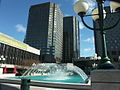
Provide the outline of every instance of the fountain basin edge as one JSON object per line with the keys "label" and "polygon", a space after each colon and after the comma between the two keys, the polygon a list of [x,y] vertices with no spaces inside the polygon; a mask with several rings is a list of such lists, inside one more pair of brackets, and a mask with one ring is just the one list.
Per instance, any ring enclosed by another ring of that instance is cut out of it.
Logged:
{"label": "fountain basin edge", "polygon": [[[54,82],[40,81],[35,81],[31,80],[30,85],[30,86],[43,87],[49,88],[47,87],[51,88],[55,88],[66,89],[75,89],[79,90],[77,89],[82,90],[90,90],[91,88],[91,79],[89,79],[88,83],[83,83],[77,84],[79,83],[60,83],[56,82],[58,83]],[[21,80],[19,79],[0,79],[0,83],[7,83],[12,84],[16,84],[20,85],[21,84]]]}

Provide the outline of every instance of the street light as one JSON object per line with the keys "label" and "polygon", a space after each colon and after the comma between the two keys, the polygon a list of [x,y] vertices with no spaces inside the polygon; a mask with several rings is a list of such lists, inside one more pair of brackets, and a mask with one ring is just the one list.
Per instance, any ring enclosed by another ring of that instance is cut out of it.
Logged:
{"label": "street light", "polygon": [[0,57],[0,62],[1,64],[6,60],[2,54]]}
{"label": "street light", "polygon": [[[97,68],[100,69],[113,69],[114,67],[112,63],[111,63],[109,58],[108,58],[106,45],[105,36],[105,30],[106,30],[110,29],[114,27],[119,23],[120,19],[116,22],[116,24],[108,28],[104,28],[104,26],[103,21],[107,13],[104,12],[103,5],[106,0],[96,0],[96,2],[98,6],[98,8],[94,9],[92,14],[90,15],[86,15],[87,12],[89,8],[89,6],[88,2],[87,2],[83,0],[80,0],[76,2],[74,6],[74,11],[80,16],[83,23],[86,27],[92,30],[99,30],[101,35],[102,45],[102,50],[103,48],[102,53],[102,54],[101,58],[100,63],[99,63]],[[99,28],[93,28],[87,25],[84,20],[84,16],[85,17],[88,16],[92,16],[93,20],[98,20],[99,22]],[[118,2],[110,1],[110,7],[115,11],[111,13],[108,14],[117,13],[120,9],[120,3]]]}

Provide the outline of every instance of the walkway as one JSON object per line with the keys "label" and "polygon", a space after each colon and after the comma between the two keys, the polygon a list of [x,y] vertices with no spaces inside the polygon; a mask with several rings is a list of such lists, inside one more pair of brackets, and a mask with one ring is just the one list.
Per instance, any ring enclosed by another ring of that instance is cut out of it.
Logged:
{"label": "walkway", "polygon": [[[20,90],[20,85],[10,84],[9,84],[4,83],[0,84],[0,90]],[[32,86],[31,85],[30,90],[71,90],[69,89],[58,89],[50,88],[38,87]]]}

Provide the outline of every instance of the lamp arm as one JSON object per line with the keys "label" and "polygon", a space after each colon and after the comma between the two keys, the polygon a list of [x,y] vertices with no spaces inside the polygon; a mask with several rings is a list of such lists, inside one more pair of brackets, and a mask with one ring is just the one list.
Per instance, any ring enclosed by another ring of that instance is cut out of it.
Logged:
{"label": "lamp arm", "polygon": [[84,25],[88,28],[92,30],[101,30],[97,28],[93,28],[87,25],[84,20],[82,16],[81,15],[81,19]]}
{"label": "lamp arm", "polygon": [[[82,16],[81,19],[84,25],[88,28],[92,30],[98,30],[99,31],[101,29],[97,28],[93,28],[87,25],[84,20]],[[119,21],[120,23],[120,17],[118,20],[113,26],[106,28],[102,29],[105,31],[113,28],[118,25]]]}
{"label": "lamp arm", "polygon": [[117,22],[112,26],[107,28],[104,28],[104,31],[107,30],[111,29],[118,25],[119,21],[120,23],[120,17]]}

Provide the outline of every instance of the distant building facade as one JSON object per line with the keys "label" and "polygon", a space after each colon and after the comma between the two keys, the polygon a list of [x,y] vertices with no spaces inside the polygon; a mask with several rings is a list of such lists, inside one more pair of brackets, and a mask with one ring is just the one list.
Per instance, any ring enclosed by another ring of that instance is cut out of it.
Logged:
{"label": "distant building facade", "polygon": [[[117,61],[120,56],[120,23],[117,23],[119,24],[115,27],[104,32],[107,32],[105,33],[106,37],[107,50],[109,58],[111,58],[111,60]],[[107,14],[105,19],[104,22],[104,28],[106,28],[112,26],[116,23],[120,16],[120,13],[115,13],[117,14]],[[95,41],[95,50],[98,56],[102,56],[102,46],[101,48],[102,44],[100,31],[94,31]],[[110,7],[107,7],[105,8],[106,12],[110,13],[111,12]],[[98,23],[96,20],[94,23],[94,27],[96,28],[100,27],[98,25]]]}
{"label": "distant building facade", "polygon": [[28,45],[16,40],[13,38],[2,33],[0,33],[0,63],[10,64],[14,65],[25,66],[30,66],[34,63],[40,63],[39,57],[40,55],[40,50],[34,48],[29,46],[30,45]]}
{"label": "distant building facade", "polygon": [[50,2],[46,3],[45,3],[31,6],[30,10],[29,11],[29,15],[27,29],[26,36],[24,42],[33,47],[41,50],[41,58],[43,62],[60,62],[62,60],[63,38],[63,15],[58,5]]}
{"label": "distant building facade", "polygon": [[79,38],[80,34],[79,27],[79,23],[77,18],[73,16],[68,16],[70,17],[64,17],[63,22],[63,27],[64,25],[63,32],[63,62],[66,63],[72,63],[72,59],[75,58],[79,58],[80,56],[80,36]]}

